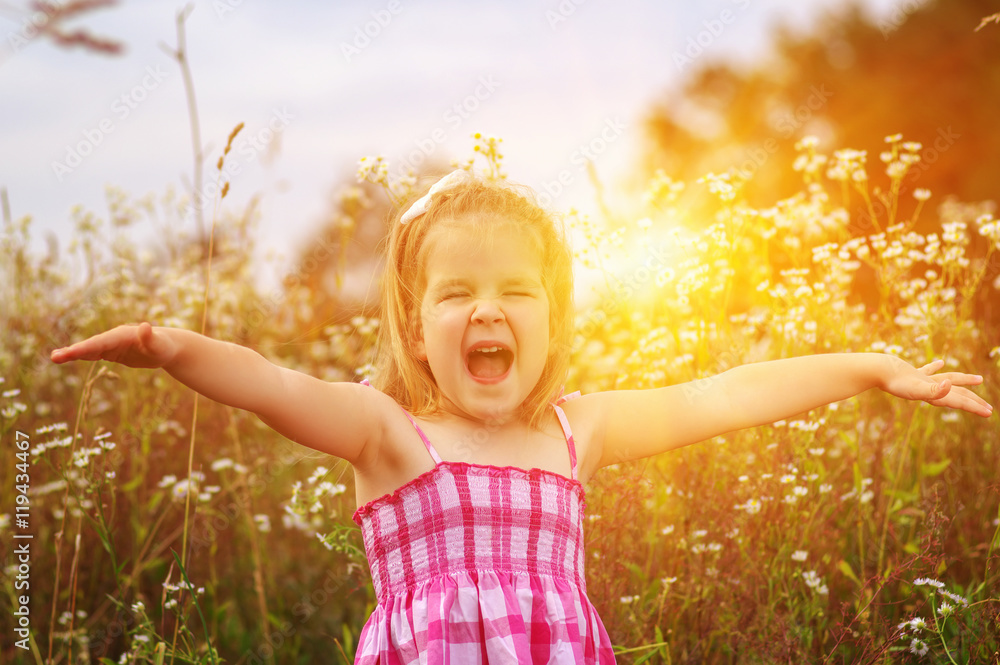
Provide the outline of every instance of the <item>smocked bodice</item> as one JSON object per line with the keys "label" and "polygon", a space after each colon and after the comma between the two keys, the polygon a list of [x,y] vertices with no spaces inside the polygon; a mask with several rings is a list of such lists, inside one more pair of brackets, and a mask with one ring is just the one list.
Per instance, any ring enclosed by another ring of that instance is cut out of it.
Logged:
{"label": "smocked bodice", "polygon": [[584,488],[576,481],[548,471],[444,462],[390,494],[359,508],[354,518],[361,528],[376,594],[380,602],[438,576],[479,571],[538,574],[566,579],[585,591],[582,519],[584,507]]}

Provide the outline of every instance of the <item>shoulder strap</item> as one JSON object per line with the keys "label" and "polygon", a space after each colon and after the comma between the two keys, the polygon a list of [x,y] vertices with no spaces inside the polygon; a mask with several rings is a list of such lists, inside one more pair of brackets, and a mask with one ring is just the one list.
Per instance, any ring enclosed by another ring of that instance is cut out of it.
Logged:
{"label": "shoulder strap", "polygon": [[403,413],[411,423],[423,442],[426,448],[436,465],[442,463],[442,460],[436,450],[410,414],[403,408]]}
{"label": "shoulder strap", "polygon": [[553,406],[565,436],[570,459],[573,480],[578,480],[577,459],[575,444],[570,426],[563,410],[559,405],[564,402],[580,396],[580,392],[576,391],[567,395],[563,395],[554,402]]}
{"label": "shoulder strap", "polygon": [[[424,433],[417,424],[411,415],[404,409],[400,407],[402,411],[414,428],[418,434],[436,465],[443,463],[438,453]],[[369,380],[365,379],[360,383],[363,385],[370,386]]]}

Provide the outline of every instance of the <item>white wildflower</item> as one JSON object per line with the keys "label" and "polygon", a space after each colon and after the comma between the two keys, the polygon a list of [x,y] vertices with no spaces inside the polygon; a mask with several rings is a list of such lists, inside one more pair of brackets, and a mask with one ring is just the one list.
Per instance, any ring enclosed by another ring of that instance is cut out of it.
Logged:
{"label": "white wildflower", "polygon": [[322,534],[316,533],[317,537],[327,550],[333,550],[333,545],[327,542],[326,538],[326,534]]}
{"label": "white wildflower", "polygon": [[808,551],[799,550],[794,552],[791,556],[792,560],[800,562],[805,562],[808,556]]}
{"label": "white wildflower", "polygon": [[270,532],[271,528],[271,525],[269,516],[265,514],[257,514],[253,516],[254,523],[256,523],[257,527],[260,532],[265,533]]}
{"label": "white wildflower", "polygon": [[229,458],[221,458],[214,461],[211,465],[212,471],[218,471],[235,467],[234,466],[234,462]]}
{"label": "white wildflower", "polygon": [[915,579],[913,583],[918,586],[929,585],[940,589],[946,586],[941,582],[935,579],[929,578],[921,577],[916,579]]}
{"label": "white wildflower", "polygon": [[315,482],[329,473],[329,470],[325,467],[319,465],[314,471],[307,481],[310,484],[314,484]]}
{"label": "white wildflower", "polygon": [[185,499],[188,493],[192,488],[191,482],[187,479],[175,483],[172,489],[172,498],[176,501],[181,501]]}
{"label": "white wildflower", "polygon": [[815,588],[819,586],[822,582],[814,570],[804,572],[800,574],[804,579],[807,586],[811,588]]}
{"label": "white wildflower", "polygon": [[968,607],[968,600],[960,595],[952,593],[946,590],[939,588],[939,593],[945,596],[958,604],[962,605],[964,607]]}

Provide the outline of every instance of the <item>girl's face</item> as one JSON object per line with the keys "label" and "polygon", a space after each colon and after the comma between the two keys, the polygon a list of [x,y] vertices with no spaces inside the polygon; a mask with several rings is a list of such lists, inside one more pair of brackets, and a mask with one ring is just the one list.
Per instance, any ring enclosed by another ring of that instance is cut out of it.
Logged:
{"label": "girl's face", "polygon": [[480,421],[504,422],[511,418],[539,381],[548,357],[549,345],[549,302],[542,280],[540,260],[534,244],[511,225],[504,224],[494,232],[492,242],[484,243],[448,224],[431,231],[426,241],[424,278],[426,284],[421,301],[421,331],[414,348],[418,357],[428,363],[442,394],[442,409],[456,415]]}

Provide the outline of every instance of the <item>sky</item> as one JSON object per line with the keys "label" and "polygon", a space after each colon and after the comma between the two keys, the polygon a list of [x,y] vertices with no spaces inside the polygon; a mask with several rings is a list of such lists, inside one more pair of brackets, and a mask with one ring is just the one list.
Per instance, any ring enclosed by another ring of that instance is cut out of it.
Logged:
{"label": "sky", "polygon": [[[253,195],[261,197],[258,258],[262,283],[275,283],[319,229],[335,192],[351,183],[361,156],[384,155],[393,171],[430,158],[444,163],[472,155],[473,133],[502,137],[508,178],[536,189],[553,208],[592,211],[594,196],[583,165],[588,157],[610,191],[625,195],[644,142],[643,121],[651,107],[698,65],[716,58],[754,64],[767,56],[772,28],[779,22],[806,30],[843,0],[708,0],[701,2],[620,0],[556,0],[471,3],[454,0],[374,0],[328,3],[304,1],[196,0],[186,24],[187,45],[209,175],[233,126],[246,123],[226,162],[234,171],[226,207],[239,211]],[[180,67],[164,49],[177,45],[176,16],[184,4],[157,0],[132,0],[88,14],[71,25],[124,43],[121,56],[104,56],[33,39],[27,1],[0,3],[0,187],[6,188],[13,217],[33,216],[33,240],[41,247],[45,236],[54,236],[63,248],[72,233],[71,209],[77,205],[106,216],[105,187],[115,185],[134,197],[188,188],[192,175],[192,141]],[[862,4],[876,18],[899,10],[906,0],[867,0]],[[143,242],[156,243],[152,228],[136,231]]]}

